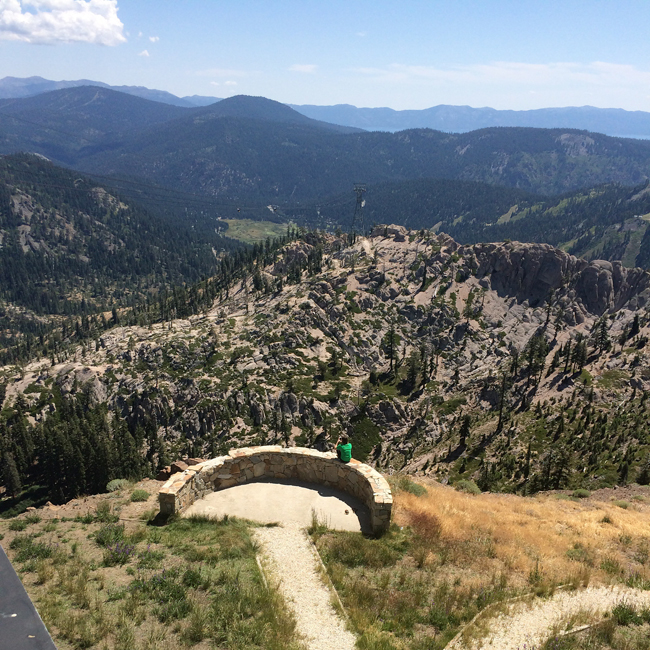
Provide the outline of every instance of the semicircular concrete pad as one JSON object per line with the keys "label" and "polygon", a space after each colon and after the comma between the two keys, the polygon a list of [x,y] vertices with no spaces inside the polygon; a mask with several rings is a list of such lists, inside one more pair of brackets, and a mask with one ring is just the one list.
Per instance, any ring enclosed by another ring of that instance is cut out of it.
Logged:
{"label": "semicircular concrete pad", "polygon": [[212,491],[218,491],[251,482],[267,480],[278,482],[289,481],[302,481],[342,491],[365,504],[368,508],[372,532],[379,535],[389,529],[392,507],[392,496],[389,485],[383,476],[373,468],[354,459],[347,463],[340,462],[334,453],[299,447],[287,448],[274,445],[246,448],[231,449],[227,456],[222,456],[200,463],[172,476],[159,490],[160,513],[164,516],[184,513],[195,501],[204,497]]}
{"label": "semicircular concrete pad", "polygon": [[306,527],[312,523],[312,513],[315,513],[320,523],[325,523],[330,528],[338,530],[371,532],[371,528],[368,508],[357,499],[341,491],[327,487],[298,481],[256,481],[213,492],[196,501],[184,512],[184,516],[205,515],[212,517],[234,516],[264,523],[293,523]]}

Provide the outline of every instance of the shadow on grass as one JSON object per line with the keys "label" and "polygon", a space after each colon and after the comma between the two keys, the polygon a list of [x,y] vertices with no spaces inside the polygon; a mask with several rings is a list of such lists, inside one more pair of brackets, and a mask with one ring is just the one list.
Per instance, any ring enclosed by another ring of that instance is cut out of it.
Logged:
{"label": "shadow on grass", "polygon": [[28,507],[39,507],[45,505],[49,498],[48,491],[46,487],[35,485],[26,489],[16,496],[0,500],[0,518],[9,518],[14,517],[26,511]]}

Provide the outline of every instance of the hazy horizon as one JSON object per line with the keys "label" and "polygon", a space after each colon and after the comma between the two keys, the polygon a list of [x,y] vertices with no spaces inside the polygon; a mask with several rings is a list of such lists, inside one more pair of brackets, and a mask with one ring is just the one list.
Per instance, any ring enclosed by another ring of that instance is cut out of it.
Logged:
{"label": "hazy horizon", "polygon": [[292,0],[282,4],[226,0],[220,4],[197,0],[175,3],[158,3],[148,0],[7,0],[0,15],[0,76],[102,80],[111,85],[131,85],[166,90],[180,97],[195,95],[223,97],[242,94],[270,97],[287,104],[333,105],[347,103],[360,107],[388,107],[398,110],[419,110],[442,104],[517,110],[574,106],[650,111],[650,67],[644,54],[650,19],[644,0],[624,0],[616,4],[587,4],[582,0],[551,1],[541,4],[526,0],[496,0],[492,2],[432,3],[420,0],[395,5],[386,1],[303,3]]}

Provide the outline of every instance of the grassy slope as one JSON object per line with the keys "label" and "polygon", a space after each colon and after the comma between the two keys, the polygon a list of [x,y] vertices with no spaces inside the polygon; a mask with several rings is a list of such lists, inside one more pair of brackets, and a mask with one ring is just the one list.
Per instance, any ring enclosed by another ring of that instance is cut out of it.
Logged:
{"label": "grassy slope", "polygon": [[[360,636],[359,647],[386,650],[440,650],[479,610],[524,593],[550,594],[560,583],[575,588],[589,584],[621,584],[650,589],[648,506],[642,501],[624,502],[558,499],[556,494],[530,498],[495,494],[469,495],[435,483],[426,483],[427,495],[407,478],[392,483],[407,488],[396,493],[394,525],[388,535],[377,541],[346,533],[334,533],[315,527],[312,532],[331,577]],[[469,632],[480,636],[480,628]]]}
{"label": "grassy slope", "polygon": [[[163,526],[145,525],[156,512],[155,495],[143,503],[131,503],[129,488],[121,492],[76,501],[57,512],[46,510],[0,523],[2,543],[60,650],[95,648],[103,650],[168,650],[187,647],[203,650],[214,647],[244,650],[302,650],[294,635],[294,623],[275,589],[266,587],[256,561],[256,549],[248,522],[232,519],[214,523],[203,519],[178,520]],[[159,486],[148,482],[150,493]]]}
{"label": "grassy slope", "polygon": [[[497,494],[469,495],[435,483],[414,484],[408,477],[391,478],[395,496],[394,524],[381,540],[312,526],[312,535],[359,638],[357,647],[363,650],[440,650],[479,611],[499,612],[502,601],[523,594],[550,595],[560,584],[575,588],[590,585],[624,584],[650,590],[650,504],[650,488],[629,488],[624,502],[611,490],[580,499],[557,494],[541,494],[534,498]],[[89,648],[116,650],[169,650],[173,648],[298,649],[292,621],[275,591],[264,587],[255,559],[256,549],[250,538],[250,525],[242,521],[179,520],[162,527],[143,524],[154,514],[155,496],[142,503],[131,503],[129,487],[121,492],[75,501],[56,512],[47,509],[0,523],[2,541],[60,649]],[[624,626],[615,616],[587,637],[577,637],[561,647],[641,650],[644,626]],[[115,562],[117,542],[133,548],[125,564]],[[479,638],[486,630],[479,624],[468,628],[469,637]],[[159,484],[150,481],[144,485],[152,494]],[[123,521],[111,524],[118,510]],[[585,645],[593,637],[601,645]],[[122,522],[126,527],[119,541]]]}

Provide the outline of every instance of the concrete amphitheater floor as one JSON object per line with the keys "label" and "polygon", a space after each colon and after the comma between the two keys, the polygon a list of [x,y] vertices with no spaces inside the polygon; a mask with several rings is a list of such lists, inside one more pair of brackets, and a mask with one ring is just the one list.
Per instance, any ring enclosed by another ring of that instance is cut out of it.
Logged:
{"label": "concrete amphitheater floor", "polygon": [[357,499],[341,491],[318,485],[297,481],[262,480],[232,487],[212,493],[194,503],[183,515],[188,516],[198,514],[213,517],[234,516],[262,523],[274,523],[297,524],[305,528],[312,523],[312,513],[315,513],[319,521],[336,530],[371,532],[369,509]]}

